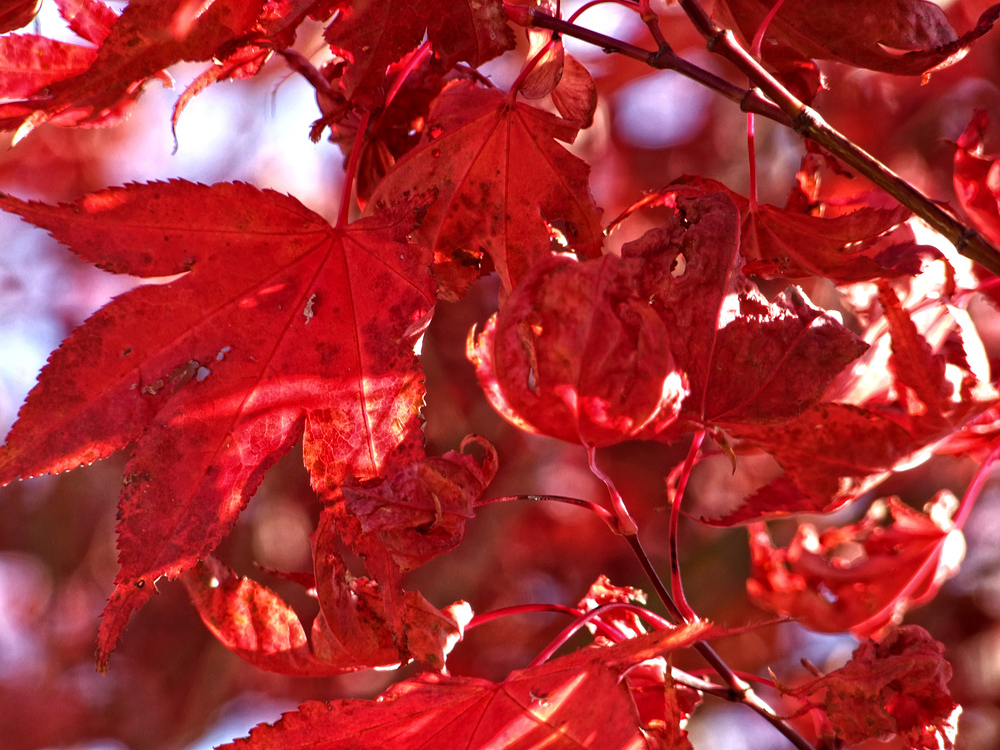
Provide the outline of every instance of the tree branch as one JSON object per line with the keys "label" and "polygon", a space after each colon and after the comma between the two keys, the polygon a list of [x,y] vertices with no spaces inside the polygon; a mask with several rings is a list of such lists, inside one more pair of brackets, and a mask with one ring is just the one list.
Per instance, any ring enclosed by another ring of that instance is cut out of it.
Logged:
{"label": "tree branch", "polygon": [[531,7],[505,4],[509,17],[518,24],[549,29],[591,43],[609,53],[617,53],[640,61],[654,68],[675,71],[738,103],[743,111],[763,116],[787,126],[821,146],[912,211],[953,244],[959,253],[980,264],[996,276],[1000,276],[1000,253],[986,239],[828,124],[817,112],[797,99],[740,45],[732,31],[719,27],[696,0],[679,0],[681,6],[697,30],[705,37],[708,50],[732,62],[755,84],[749,90],[735,85],[680,58],[665,44],[655,53],[545,14]]}

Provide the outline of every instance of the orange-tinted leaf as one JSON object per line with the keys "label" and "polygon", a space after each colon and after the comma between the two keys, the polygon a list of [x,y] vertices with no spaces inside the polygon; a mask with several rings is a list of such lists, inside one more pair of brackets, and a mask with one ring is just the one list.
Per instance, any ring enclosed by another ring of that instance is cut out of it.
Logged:
{"label": "orange-tinted leaf", "polygon": [[534,65],[518,86],[518,93],[528,99],[534,100],[543,98],[553,92],[562,77],[564,69],[565,51],[562,41],[557,34],[547,30],[528,27],[527,31],[529,48],[524,65],[529,65],[534,60]]}
{"label": "orange-tinted leaf", "polygon": [[315,653],[322,661],[351,669],[391,666],[414,659],[435,669],[443,669],[446,656],[462,636],[464,627],[472,617],[471,607],[461,601],[440,611],[415,592],[404,592],[399,585],[389,594],[382,589],[382,583],[351,575],[335,546],[338,535],[337,514],[329,507],[324,510],[313,539],[316,588],[321,610],[314,623],[312,634]]}
{"label": "orange-tinted leaf", "polygon": [[954,157],[954,183],[955,191],[961,205],[982,232],[995,244],[1000,244],[1000,158],[983,156],[983,137],[988,124],[988,117],[985,110],[977,110],[966,130],[958,140],[958,148]]}
{"label": "orange-tinted leaf", "polygon": [[426,674],[396,684],[375,701],[341,700],[328,703],[308,702],[273,725],[262,724],[251,731],[250,737],[222,747],[226,750],[333,750],[346,747],[410,750],[429,747],[475,749],[504,748],[560,750],[574,748],[649,748],[638,714],[622,672],[630,667],[690,643],[707,630],[707,623],[701,622],[676,630],[661,630],[605,648],[589,648],[535,667],[516,671],[500,684],[476,678]]}
{"label": "orange-tinted leaf", "polygon": [[303,435],[305,461],[316,489],[325,494],[350,475],[366,480],[422,456],[419,410],[422,400],[421,370],[411,348],[433,308],[433,286],[422,251],[404,241],[415,219],[405,208],[337,230],[290,197],[236,183],[210,187],[177,181],[105,190],[57,207],[0,196],[0,206],[46,229],[83,258],[113,272],[149,277],[184,274],[170,284],[139,287],[99,311],[55,352],[25,404],[0,456],[0,483],[90,463],[138,440],[122,489],[119,531],[120,571],[102,632],[102,650],[109,652],[128,613],[149,598],[156,578],[176,575],[213,549],[230,527],[269,466]]}
{"label": "orange-tinted leaf", "polygon": [[[898,75],[921,75],[954,63],[963,57],[976,40],[990,29],[998,16],[998,7],[987,10],[974,28],[959,39],[939,6],[926,0],[840,0],[836,3],[816,3],[809,0],[785,0],[767,27],[764,39],[765,47],[774,40],[795,50],[804,58],[827,59]],[[737,27],[746,39],[751,39],[774,3],[769,0],[720,0],[716,7],[724,23]]]}
{"label": "orange-tinted leaf", "polygon": [[203,621],[221,643],[245,660],[264,670],[301,677],[333,675],[352,670],[353,664],[344,667],[322,662],[313,654],[304,629],[296,613],[274,592],[250,579],[240,577],[216,559],[210,556],[183,575],[183,581]]}
{"label": "orange-tinted leaf", "polygon": [[775,549],[763,523],[750,525],[752,576],[747,583],[748,591],[757,602],[779,614],[792,616],[811,629],[827,632],[849,632],[864,638],[899,620],[909,607],[922,605],[935,595],[945,579],[956,572],[964,548],[961,532],[955,529],[948,518],[956,506],[955,498],[945,491],[937,494],[927,514],[912,510],[893,496],[875,505],[861,522],[818,532],[812,524],[800,524],[788,548]]}
{"label": "orange-tinted leaf", "polygon": [[479,259],[484,251],[491,256],[506,294],[535,263],[548,256],[552,246],[551,228],[558,230],[572,249],[585,256],[598,256],[603,240],[600,213],[589,192],[589,167],[555,141],[573,142],[579,125],[511,99],[501,91],[479,89],[464,81],[447,86],[432,104],[424,142],[400,160],[374,193],[366,211],[376,211],[407,196],[434,189],[438,196],[417,232],[436,253],[436,266],[451,264],[468,269],[464,278],[441,290],[444,297],[455,298],[476,278]]}
{"label": "orange-tinted leaf", "polygon": [[470,335],[468,356],[476,366],[481,385],[496,410],[523,429],[593,446],[607,445],[635,437],[645,430],[654,434],[668,427],[676,418],[685,390],[669,349],[667,330],[646,299],[640,297],[616,255],[582,263],[561,254],[540,262],[523,277],[498,314],[474,343]]}
{"label": "orange-tinted leaf", "polygon": [[578,124],[581,129],[587,129],[592,125],[597,106],[597,94],[596,85],[588,69],[572,56],[567,54],[565,57],[562,76],[551,94],[553,103],[565,120]]}
{"label": "orange-tinted leaf", "polygon": [[838,737],[852,745],[871,739],[887,740],[899,735],[908,750],[953,750],[961,707],[952,700],[947,686],[953,671],[943,656],[944,647],[919,626],[908,625],[893,630],[883,639],[863,642],[845,666],[818,679],[786,692],[808,701],[811,706],[823,709]]}
{"label": "orange-tinted leaf", "polygon": [[333,48],[350,56],[351,63],[344,75],[343,86],[348,99],[359,101],[367,100],[383,83],[387,67],[418,46],[426,33],[434,50],[446,69],[463,60],[475,67],[514,47],[514,32],[508,25],[502,2],[495,0],[356,0],[350,4],[345,2],[342,12],[324,35]]}

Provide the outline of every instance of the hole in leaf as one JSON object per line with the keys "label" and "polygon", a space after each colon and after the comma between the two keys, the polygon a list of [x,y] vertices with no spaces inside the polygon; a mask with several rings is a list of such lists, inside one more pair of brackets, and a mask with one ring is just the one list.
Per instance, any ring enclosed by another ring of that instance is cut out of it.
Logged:
{"label": "hole in leaf", "polygon": [[686,271],[686,259],[683,253],[678,253],[671,264],[670,271],[671,278],[680,278]]}

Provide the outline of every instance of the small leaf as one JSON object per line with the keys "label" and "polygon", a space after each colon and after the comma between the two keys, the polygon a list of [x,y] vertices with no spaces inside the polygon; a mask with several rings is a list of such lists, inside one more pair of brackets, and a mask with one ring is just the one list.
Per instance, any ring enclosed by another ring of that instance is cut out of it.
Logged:
{"label": "small leaf", "polygon": [[953,750],[961,707],[952,700],[947,686],[953,671],[943,656],[944,647],[919,626],[908,625],[893,630],[883,638],[862,643],[845,666],[814,681],[785,692],[808,701],[811,706],[824,710],[838,737],[849,744],[858,744],[870,739],[887,740],[899,735],[908,750]]}
{"label": "small leaf", "polygon": [[983,156],[983,139],[989,120],[985,110],[977,110],[971,122],[957,142],[958,148],[954,157],[954,185],[956,194],[962,207],[988,239],[995,244],[1000,245],[1000,158]]}
{"label": "small leaf", "polygon": [[818,532],[812,524],[800,524],[788,548],[775,549],[762,522],[749,526],[753,576],[747,582],[747,590],[758,603],[779,614],[794,617],[807,627],[824,632],[851,632],[859,637],[866,637],[899,620],[908,608],[928,602],[948,577],[956,573],[965,547],[961,534],[948,519],[958,502],[944,490],[933,499],[928,514],[913,511],[893,496],[875,504],[861,522]]}
{"label": "small leaf", "polygon": [[365,212],[376,211],[405,197],[432,189],[438,194],[416,234],[435,251],[435,265],[451,263],[467,268],[465,280],[441,291],[446,298],[457,298],[478,274],[478,264],[484,250],[494,261],[505,295],[534,264],[551,254],[553,229],[557,230],[569,247],[584,257],[598,256],[604,239],[599,220],[601,212],[594,203],[589,191],[589,167],[555,141],[573,142],[579,125],[511,99],[501,91],[480,89],[463,80],[448,85],[432,104],[424,141],[397,163],[373,194]]}

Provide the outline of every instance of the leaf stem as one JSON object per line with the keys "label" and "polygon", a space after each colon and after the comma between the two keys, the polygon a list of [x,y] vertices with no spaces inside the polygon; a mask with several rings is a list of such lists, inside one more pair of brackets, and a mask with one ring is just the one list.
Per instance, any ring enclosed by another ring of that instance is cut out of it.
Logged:
{"label": "leaf stem", "polygon": [[552,495],[515,495],[492,498],[477,501],[476,507],[495,503],[519,500],[526,500],[540,502],[550,501],[564,503],[584,508],[594,513],[609,526],[613,533],[622,534],[616,516],[599,504],[571,497]]}
{"label": "leaf stem", "polygon": [[596,459],[596,447],[587,445],[588,464],[592,473],[604,482],[609,492],[617,521],[617,526],[620,533],[627,536],[637,535],[638,527],[628,510],[612,479],[597,466]]}
{"label": "leaf stem", "polygon": [[361,118],[345,172],[345,180],[336,224],[335,228],[339,230],[347,226],[349,215],[351,198],[366,134],[368,124],[371,116],[371,112],[365,111]]}
{"label": "leaf stem", "polygon": [[[655,620],[651,620],[645,615],[654,615],[640,606],[624,602],[611,602],[596,607],[580,614],[577,619],[557,635],[543,651],[539,653],[528,666],[533,667],[542,664],[554,655],[576,632],[589,623],[599,627],[606,624],[601,622],[600,617],[613,609],[625,609],[635,613],[654,623],[659,630],[664,626],[654,614]],[[629,639],[626,635],[612,627],[619,637],[611,639],[619,642]]]}
{"label": "leaf stem", "polygon": [[680,572],[679,551],[679,525],[680,509],[687,483],[697,458],[706,433],[703,429],[695,433],[686,458],[680,469],[680,473],[675,487],[671,487],[668,481],[668,492],[670,496],[671,506],[669,529],[669,556],[671,580],[671,588],[684,621],[692,622],[698,619],[696,614],[689,605],[684,594]]}
{"label": "leaf stem", "polygon": [[[577,619],[587,614],[584,610],[563,605],[540,603],[525,604],[509,606],[481,614],[475,615],[465,628],[466,631],[489,622],[500,617],[541,612],[568,614]],[[617,642],[626,639],[626,636],[613,626],[599,620],[592,624],[603,632],[607,637]]]}

